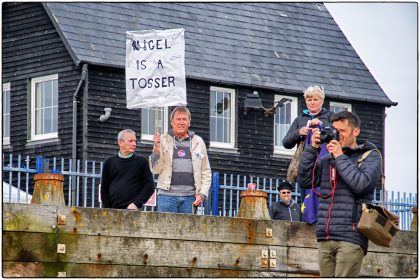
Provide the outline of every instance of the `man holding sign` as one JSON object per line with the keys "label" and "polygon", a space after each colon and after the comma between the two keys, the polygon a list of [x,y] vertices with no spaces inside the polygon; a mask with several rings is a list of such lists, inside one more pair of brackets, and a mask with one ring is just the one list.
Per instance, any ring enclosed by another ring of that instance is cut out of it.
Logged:
{"label": "man holding sign", "polygon": [[211,182],[211,171],[205,144],[201,137],[188,130],[190,126],[191,116],[189,110],[185,107],[177,107],[172,111],[170,119],[172,130],[162,135],[157,132],[154,136],[154,148],[149,160],[152,173],[159,174],[157,186],[158,192],[158,211],[162,212],[185,213],[194,213],[194,209],[202,204],[208,195]]}

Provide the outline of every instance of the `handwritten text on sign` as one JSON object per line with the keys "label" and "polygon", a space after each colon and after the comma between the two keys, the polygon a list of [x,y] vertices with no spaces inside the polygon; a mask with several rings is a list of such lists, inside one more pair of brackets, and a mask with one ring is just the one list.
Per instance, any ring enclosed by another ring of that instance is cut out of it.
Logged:
{"label": "handwritten text on sign", "polygon": [[130,31],[126,32],[126,77],[127,109],[139,108],[186,105],[185,58],[185,50],[184,29],[171,29],[164,30]]}

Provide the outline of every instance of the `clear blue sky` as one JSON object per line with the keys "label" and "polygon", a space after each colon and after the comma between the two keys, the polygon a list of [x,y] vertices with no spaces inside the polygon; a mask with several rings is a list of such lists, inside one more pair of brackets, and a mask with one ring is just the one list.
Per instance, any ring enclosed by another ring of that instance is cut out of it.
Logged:
{"label": "clear blue sky", "polygon": [[418,6],[416,2],[407,3],[399,2],[388,2],[354,3],[324,3],[327,8],[361,58],[387,95],[393,102],[398,102],[398,106],[386,108],[385,133],[385,169],[386,181],[385,185],[387,190],[401,191],[417,193],[418,187],[418,152],[417,148],[418,140],[418,94],[417,90],[418,64],[417,58],[418,44],[418,25],[417,21],[418,11]]}

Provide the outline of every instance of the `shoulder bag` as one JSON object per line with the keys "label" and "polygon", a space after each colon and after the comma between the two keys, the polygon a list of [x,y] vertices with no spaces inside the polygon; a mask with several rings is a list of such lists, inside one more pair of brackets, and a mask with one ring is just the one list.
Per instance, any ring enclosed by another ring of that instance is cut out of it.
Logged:
{"label": "shoulder bag", "polygon": [[[367,239],[380,246],[389,247],[393,236],[395,235],[398,230],[399,220],[399,216],[389,211],[384,207],[382,198],[381,205],[376,205],[369,203],[362,203],[362,213],[359,221],[357,227],[359,230]],[[368,150],[370,151],[365,152],[362,156],[358,161],[358,165],[360,166],[364,160],[373,150]],[[383,174],[381,174],[381,182],[383,194],[385,194],[384,189],[384,178]],[[381,163],[382,161],[382,156],[379,150],[375,149],[381,156]],[[382,173],[382,166],[381,168],[381,173]]]}
{"label": "shoulder bag", "polygon": [[298,145],[294,155],[291,161],[287,171],[287,181],[292,182],[290,183],[295,183],[297,179],[298,169],[299,162],[301,158],[304,148],[305,144],[305,140],[301,140]]}

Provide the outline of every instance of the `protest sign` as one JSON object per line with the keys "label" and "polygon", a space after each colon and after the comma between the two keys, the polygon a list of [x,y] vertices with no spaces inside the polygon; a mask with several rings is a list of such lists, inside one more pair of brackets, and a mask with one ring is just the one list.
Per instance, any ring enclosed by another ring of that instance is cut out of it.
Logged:
{"label": "protest sign", "polygon": [[186,96],[185,65],[185,50],[184,29],[171,29],[165,30],[126,31],[126,96],[128,109],[170,106],[187,105]]}

